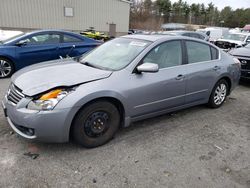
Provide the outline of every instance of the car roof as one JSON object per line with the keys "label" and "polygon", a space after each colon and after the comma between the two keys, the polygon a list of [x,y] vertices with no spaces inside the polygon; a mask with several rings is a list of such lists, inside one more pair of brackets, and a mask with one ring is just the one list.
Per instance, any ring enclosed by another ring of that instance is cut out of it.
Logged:
{"label": "car roof", "polygon": [[192,31],[180,30],[176,30],[174,31],[167,31],[166,33],[174,34],[178,34],[189,33],[193,33],[198,34],[196,33],[203,35],[204,35],[204,33],[197,31]]}
{"label": "car roof", "polygon": [[206,44],[211,46],[219,50],[219,48],[213,44],[211,43],[209,43],[204,40],[199,39],[191,37],[184,36],[178,35],[166,35],[162,34],[152,35],[134,34],[136,35],[127,35],[120,37],[123,38],[133,39],[144,40],[154,42],[160,40],[178,40],[184,39],[188,41],[192,41]]}
{"label": "car roof", "polygon": [[61,33],[66,34],[77,37],[77,38],[81,38],[81,39],[90,41],[95,42],[99,42],[93,39],[89,38],[88,38],[78,33],[70,32],[71,31],[58,30],[52,29],[49,29],[45,30],[38,30],[25,33],[23,33],[25,34],[21,36],[13,39],[14,40],[8,41],[8,43],[12,43],[17,41],[23,38],[28,37],[31,35],[38,34],[42,33],[41,34],[48,32],[50,32]]}
{"label": "car roof", "polygon": [[164,39],[170,38],[168,39],[175,38],[176,38],[176,36],[166,35],[159,35],[161,34],[157,35],[146,35],[140,34],[137,34],[133,35],[126,35],[121,37],[124,38],[129,38],[134,39],[145,40],[149,41],[154,42],[158,40],[162,39],[166,38]]}
{"label": "car roof", "polygon": [[40,30],[29,32],[27,33],[30,34],[36,34],[46,32],[58,32],[67,34],[71,34],[76,35],[74,34],[82,36],[80,34],[68,31],[62,30],[48,29],[46,30]]}

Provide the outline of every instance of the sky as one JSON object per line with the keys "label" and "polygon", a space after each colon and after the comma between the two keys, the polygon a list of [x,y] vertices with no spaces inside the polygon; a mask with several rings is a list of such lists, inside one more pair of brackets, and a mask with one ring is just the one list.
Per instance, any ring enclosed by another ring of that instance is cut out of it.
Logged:
{"label": "sky", "polygon": [[[234,9],[241,8],[250,8],[250,0],[183,0],[185,1],[189,3],[189,4],[196,3],[203,3],[207,5],[208,4],[211,2],[217,6],[220,10],[224,8],[226,6],[230,6]],[[170,0],[173,2],[177,2],[179,0]]]}

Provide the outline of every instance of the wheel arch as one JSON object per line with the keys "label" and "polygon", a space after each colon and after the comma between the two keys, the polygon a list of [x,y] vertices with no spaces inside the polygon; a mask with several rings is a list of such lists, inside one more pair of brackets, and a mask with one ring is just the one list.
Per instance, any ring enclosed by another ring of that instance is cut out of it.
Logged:
{"label": "wheel arch", "polygon": [[228,92],[229,90],[228,95],[229,95],[231,91],[232,85],[232,81],[230,77],[226,75],[225,75],[221,77],[216,83],[220,81],[221,80],[225,80],[228,84],[229,88]]}
{"label": "wheel arch", "polygon": [[123,127],[125,122],[125,107],[121,100],[115,97],[111,96],[104,96],[100,97],[94,98],[90,100],[84,104],[78,109],[73,118],[70,125],[69,134],[69,138],[71,138],[72,134],[72,130],[73,126],[72,126],[78,113],[84,108],[89,105],[98,101],[105,101],[109,102],[115,106],[118,110],[121,117],[120,118],[120,127]]}
{"label": "wheel arch", "polygon": [[9,56],[0,54],[0,58],[2,58],[10,60],[13,64],[14,66],[14,62],[13,58],[12,58]]}

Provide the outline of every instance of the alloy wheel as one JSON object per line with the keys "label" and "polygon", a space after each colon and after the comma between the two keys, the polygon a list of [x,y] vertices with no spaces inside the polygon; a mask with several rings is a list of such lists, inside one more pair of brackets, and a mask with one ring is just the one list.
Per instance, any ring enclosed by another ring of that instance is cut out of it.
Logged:
{"label": "alloy wheel", "polygon": [[4,78],[7,77],[11,74],[12,70],[12,68],[10,62],[9,62],[5,60],[0,60],[0,78]]}
{"label": "alloy wheel", "polygon": [[217,105],[221,105],[224,101],[226,97],[227,93],[227,87],[224,83],[220,83],[222,84],[219,84],[215,90],[214,97],[214,103]]}

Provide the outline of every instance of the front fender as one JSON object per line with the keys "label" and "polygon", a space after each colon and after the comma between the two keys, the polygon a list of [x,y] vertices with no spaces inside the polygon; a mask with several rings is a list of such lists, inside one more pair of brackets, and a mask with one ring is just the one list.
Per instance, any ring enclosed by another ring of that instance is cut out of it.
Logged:
{"label": "front fender", "polygon": [[112,98],[118,100],[122,105],[124,109],[124,111],[126,116],[127,112],[128,106],[127,106],[125,101],[126,101],[125,97],[123,96],[119,93],[115,91],[109,90],[102,90],[104,91],[100,91],[92,93],[91,93],[76,101],[75,102],[73,107],[79,108],[79,109],[88,103],[94,100],[96,100],[102,98]]}
{"label": "front fender", "polygon": [[0,48],[0,57],[2,57],[6,58],[10,60],[14,63],[15,69],[16,67],[15,63],[16,61],[15,57],[16,51],[16,50],[14,46],[4,46]]}
{"label": "front fender", "polygon": [[6,58],[10,60],[14,63],[16,60],[13,56],[7,53],[1,52],[0,53],[0,57],[2,57]]}
{"label": "front fender", "polygon": [[69,136],[71,126],[76,114],[78,113],[81,108],[89,102],[95,100],[108,97],[109,98],[113,98],[119,101],[123,105],[124,111],[124,126],[129,126],[130,122],[130,117],[127,117],[127,114],[128,108],[125,102],[125,97],[118,93],[114,91],[110,90],[105,90],[91,93],[87,94],[81,93],[80,90],[71,93],[60,102],[58,104],[56,107],[57,109],[70,108],[70,110],[68,114],[67,113],[67,118],[64,125],[64,129],[66,134],[65,136]]}

